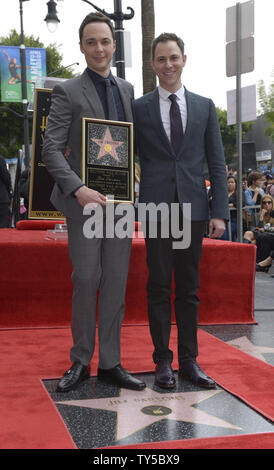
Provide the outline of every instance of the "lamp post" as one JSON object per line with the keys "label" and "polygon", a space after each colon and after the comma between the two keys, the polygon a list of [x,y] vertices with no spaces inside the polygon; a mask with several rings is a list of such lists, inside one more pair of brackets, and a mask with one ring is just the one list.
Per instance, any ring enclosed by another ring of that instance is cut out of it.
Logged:
{"label": "lamp post", "polygon": [[[27,93],[26,61],[26,50],[24,42],[23,14],[23,2],[30,0],[19,0],[20,20],[20,51],[21,73],[21,79],[22,99],[23,109],[24,131],[24,142],[25,152],[24,163],[26,168],[29,168],[30,164],[29,132],[28,100]],[[58,18],[54,16],[54,10],[56,14],[55,1],[51,0],[47,3],[48,7],[47,23],[50,31],[54,32],[55,29],[48,25],[54,24],[59,22]],[[53,21],[51,20],[53,15]]]}
{"label": "lamp post", "polygon": [[114,0],[114,14],[109,14],[105,13],[109,18],[114,20],[115,26],[116,49],[115,54],[115,60],[117,72],[117,76],[125,79],[125,56],[124,49],[123,20],[127,20],[132,19],[134,15],[134,10],[130,7],[126,8],[130,10],[130,14],[124,14],[122,10],[122,0]]}
{"label": "lamp post", "polygon": [[[126,7],[131,13],[125,14],[122,10],[122,0],[114,0],[114,13],[108,13],[104,10],[98,7],[88,0],[81,0],[90,5],[95,9],[114,21],[115,27],[116,50],[115,53],[115,63],[118,77],[125,78],[125,59],[124,50],[123,21],[126,20],[132,19],[134,15],[134,10],[130,7]],[[57,16],[56,9],[56,2],[53,0],[48,1],[48,14],[45,20],[47,23],[51,22],[55,22],[56,26],[60,22]]]}
{"label": "lamp post", "polygon": [[45,19],[48,28],[50,32],[55,32],[56,29],[60,21],[57,16],[56,6],[56,2],[53,0],[49,0],[48,4],[47,2],[48,9],[48,13]]}
{"label": "lamp post", "polygon": [[26,53],[24,41],[23,18],[23,2],[29,0],[19,0],[20,10],[20,38],[21,42],[20,47],[21,74],[22,80],[21,79],[22,95],[23,112],[24,126],[24,140],[25,154],[24,163],[26,168],[28,168],[30,164],[29,138],[29,129],[28,108],[27,110],[28,105],[27,92],[26,69]]}

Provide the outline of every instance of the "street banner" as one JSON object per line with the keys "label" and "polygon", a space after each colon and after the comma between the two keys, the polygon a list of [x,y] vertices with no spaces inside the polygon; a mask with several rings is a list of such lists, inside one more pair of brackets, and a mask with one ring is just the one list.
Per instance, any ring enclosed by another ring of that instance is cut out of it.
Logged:
{"label": "street banner", "polygon": [[[15,46],[10,46],[0,45],[0,55],[1,101],[6,102],[22,102],[22,76],[20,56],[20,48]],[[46,50],[42,48],[32,48],[26,47],[26,69],[27,91],[27,97],[29,102],[31,99],[37,77],[46,76]]]}

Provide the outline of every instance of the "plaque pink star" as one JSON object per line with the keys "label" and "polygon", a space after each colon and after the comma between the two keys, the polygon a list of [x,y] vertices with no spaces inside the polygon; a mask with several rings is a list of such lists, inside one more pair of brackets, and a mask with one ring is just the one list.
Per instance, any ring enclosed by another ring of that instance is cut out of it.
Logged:
{"label": "plaque pink star", "polygon": [[162,394],[148,387],[140,392],[124,389],[120,389],[120,397],[115,397],[88,399],[64,401],[57,401],[58,404],[83,407],[94,409],[112,411],[117,413],[116,434],[116,441],[125,438],[134,433],[150,425],[163,419],[188,422],[237,430],[242,430],[239,427],[220,418],[193,406],[218,394],[224,392],[221,390],[217,390],[186,392],[176,392],[168,394]]}
{"label": "plaque pink star", "polygon": [[236,338],[232,340],[227,342],[227,344],[229,344],[234,347],[238,348],[246,353],[251,355],[263,361],[267,362],[263,355],[265,353],[274,353],[274,348],[270,347],[254,345],[246,336]]}
{"label": "plaque pink star", "polygon": [[97,159],[99,159],[106,155],[106,154],[110,154],[118,163],[119,161],[119,157],[117,154],[116,149],[124,143],[123,141],[114,141],[112,138],[109,127],[107,127],[106,130],[105,135],[103,139],[92,139],[94,142],[100,146],[100,150],[98,154]]}

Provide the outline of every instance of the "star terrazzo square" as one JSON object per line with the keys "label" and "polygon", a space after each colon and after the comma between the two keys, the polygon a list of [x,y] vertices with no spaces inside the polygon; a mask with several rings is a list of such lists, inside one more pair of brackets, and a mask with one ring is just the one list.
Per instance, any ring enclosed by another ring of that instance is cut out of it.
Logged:
{"label": "star terrazzo square", "polygon": [[45,385],[78,448],[92,448],[135,444],[149,442],[242,434],[271,431],[272,425],[253,410],[236,398],[219,387],[213,390],[205,390],[197,387],[178,377],[176,388],[168,391],[159,388],[154,385],[154,374],[138,374],[138,377],[146,382],[147,388],[140,392],[125,389],[101,383],[95,376],[79,385],[78,389],[65,394],[55,392],[56,381],[44,381]]}

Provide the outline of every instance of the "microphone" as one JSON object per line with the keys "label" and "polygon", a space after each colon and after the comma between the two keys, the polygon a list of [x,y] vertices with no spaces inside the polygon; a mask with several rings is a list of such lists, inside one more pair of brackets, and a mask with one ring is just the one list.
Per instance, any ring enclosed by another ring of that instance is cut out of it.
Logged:
{"label": "microphone", "polygon": [[274,210],[270,211],[270,217],[273,218],[274,218]]}

